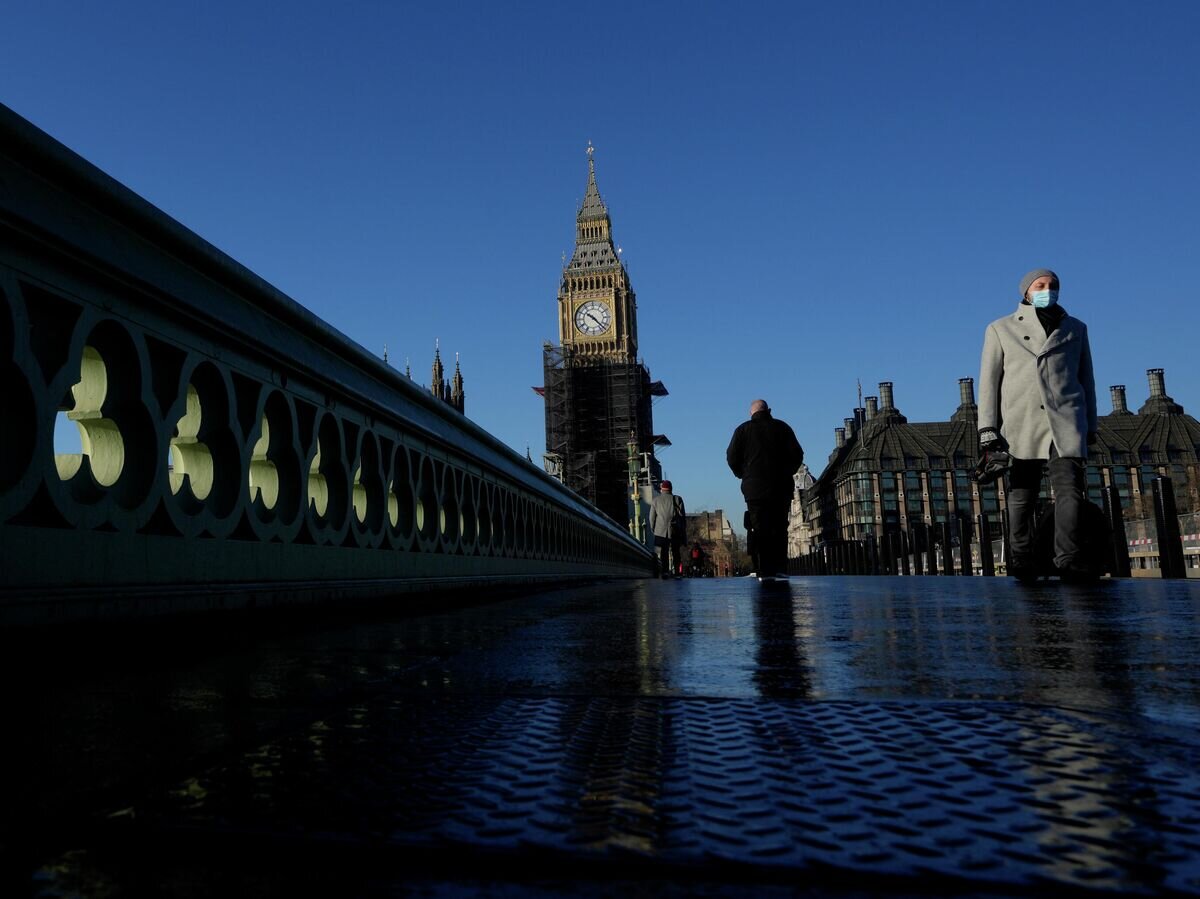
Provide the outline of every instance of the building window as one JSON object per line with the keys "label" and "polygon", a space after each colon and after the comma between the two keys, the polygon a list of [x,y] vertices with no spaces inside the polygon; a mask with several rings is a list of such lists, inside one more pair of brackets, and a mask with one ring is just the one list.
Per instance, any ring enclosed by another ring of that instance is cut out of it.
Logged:
{"label": "building window", "polygon": [[916,471],[905,471],[904,476],[904,489],[906,500],[906,510],[910,520],[914,518],[922,519],[924,515],[924,509],[920,476]]}
{"label": "building window", "polygon": [[1087,496],[1094,503],[1098,505],[1103,505],[1102,494],[1103,481],[1101,469],[1097,466],[1089,465],[1086,472]]}
{"label": "building window", "polygon": [[1112,485],[1116,487],[1118,495],[1121,499],[1123,508],[1127,507],[1130,499],[1130,484],[1131,482],[1129,469],[1123,465],[1119,467],[1114,467],[1110,469],[1110,477]]}
{"label": "building window", "polygon": [[885,517],[888,512],[893,513],[892,520],[897,519],[898,503],[897,478],[894,473],[882,473],[880,477],[881,499]]}
{"label": "building window", "polygon": [[930,471],[928,475],[930,510],[933,521],[940,522],[947,520],[947,498],[945,474],[941,471]]}
{"label": "building window", "polygon": [[971,482],[967,472],[956,471],[953,476],[956,509],[960,512],[969,516],[972,512],[972,499]]}
{"label": "building window", "polygon": [[1183,513],[1192,511],[1192,505],[1186,465],[1173,463],[1170,467],[1170,475],[1173,487],[1177,512]]}

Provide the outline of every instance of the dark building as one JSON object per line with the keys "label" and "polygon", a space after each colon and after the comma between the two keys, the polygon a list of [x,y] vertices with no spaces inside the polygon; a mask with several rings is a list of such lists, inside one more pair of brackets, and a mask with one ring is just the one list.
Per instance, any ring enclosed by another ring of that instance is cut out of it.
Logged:
{"label": "dark building", "polygon": [[[959,379],[959,405],[947,421],[910,423],[895,405],[891,382],[880,383],[878,397],[871,397],[835,430],[835,446],[825,469],[815,483],[803,493],[802,506],[817,545],[852,540],[951,521],[962,516],[986,515],[998,535],[1006,500],[1003,482],[982,488],[970,478],[978,458],[977,415],[972,378]],[[1089,499],[1100,505],[1102,486],[1116,485],[1127,520],[1153,517],[1150,480],[1159,474],[1172,478],[1179,513],[1200,511],[1200,424],[1166,393],[1163,369],[1149,369],[1150,396],[1135,414],[1127,409],[1124,385],[1110,387],[1113,411],[1099,418],[1099,442],[1090,448],[1087,473]]]}
{"label": "dark building", "polygon": [[648,369],[638,357],[636,296],[627,271],[614,244],[609,215],[599,193],[589,145],[588,181],[584,200],[578,212],[574,253],[562,272],[558,297],[559,346],[545,344],[543,357],[546,422],[546,468],[623,526],[634,520],[632,501],[634,482],[658,481],[660,469],[654,455],[654,445],[667,442],[653,434],[652,398],[667,394],[661,382],[652,381]]}

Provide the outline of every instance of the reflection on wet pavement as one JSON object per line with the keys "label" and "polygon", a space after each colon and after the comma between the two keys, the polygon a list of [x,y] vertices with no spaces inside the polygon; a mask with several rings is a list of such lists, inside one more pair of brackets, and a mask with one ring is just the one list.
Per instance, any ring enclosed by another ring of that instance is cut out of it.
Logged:
{"label": "reflection on wet pavement", "polygon": [[750,580],[633,581],[510,599],[432,614],[361,619],[317,615],[286,623],[230,617],[219,626],[145,628],[100,646],[91,640],[9,646],[5,667],[9,769],[26,772],[0,820],[9,876],[17,876],[31,858],[73,849],[68,834],[85,831],[94,817],[134,806],[141,796],[168,788],[175,799],[202,799],[206,788],[195,773],[231,757],[250,758],[244,770],[277,777],[281,760],[252,754],[278,750],[280,736],[297,737],[319,760],[332,718],[354,731],[355,715],[378,715],[379,704],[468,701],[696,699],[844,702],[1006,702],[1094,713],[1175,730],[1186,745],[1200,724],[1199,583],[1122,580],[1089,588],[1058,585],[1023,587],[1000,578],[794,578],[787,587],[765,588]]}

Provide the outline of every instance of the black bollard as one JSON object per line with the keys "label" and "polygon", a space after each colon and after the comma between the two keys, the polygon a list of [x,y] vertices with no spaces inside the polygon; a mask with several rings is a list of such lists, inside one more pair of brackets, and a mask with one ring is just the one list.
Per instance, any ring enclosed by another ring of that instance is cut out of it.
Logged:
{"label": "black bollard", "polygon": [[990,531],[990,523],[986,514],[980,514],[977,518],[977,526],[980,550],[981,572],[983,576],[991,577],[995,576],[994,556]]}
{"label": "black bollard", "polygon": [[925,549],[929,551],[929,564],[925,566],[925,570],[932,575],[938,575],[942,574],[937,568],[937,544],[941,539],[941,528],[934,524],[925,527]]}
{"label": "black bollard", "polygon": [[908,535],[902,530],[899,535],[900,541],[900,549],[901,571],[902,575],[906,576],[910,576],[909,546]]}
{"label": "black bollard", "polygon": [[1002,555],[1006,569],[1006,572],[1011,565],[1011,548],[1009,536],[1009,518],[1007,508],[1001,512],[1001,533]]}
{"label": "black bollard", "polygon": [[920,576],[924,574],[924,570],[922,554],[922,549],[924,545],[922,525],[918,523],[912,525],[909,531],[909,543],[912,554],[912,572],[914,576]]}
{"label": "black bollard", "polygon": [[867,574],[874,576],[880,575],[880,564],[877,541],[874,534],[869,534],[866,539],[867,553],[868,563]]}
{"label": "black bollard", "polygon": [[1112,538],[1112,551],[1113,569],[1110,573],[1112,577],[1122,577],[1126,578],[1131,576],[1131,567],[1128,549],[1128,542],[1119,492],[1116,486],[1110,484],[1102,489],[1102,496],[1105,514],[1110,526]]}
{"label": "black bollard", "polygon": [[960,558],[959,571],[962,576],[973,576],[973,570],[971,546],[972,542],[971,521],[964,515],[959,515],[957,519],[957,527],[960,550]]}
{"label": "black bollard", "polygon": [[1160,576],[1165,579],[1186,578],[1186,570],[1172,483],[1169,478],[1159,475],[1152,482],[1160,566]]}
{"label": "black bollard", "polygon": [[942,564],[943,574],[946,576],[954,576],[955,572],[952,543],[953,543],[952,529],[948,520],[940,523],[941,539],[943,553]]}

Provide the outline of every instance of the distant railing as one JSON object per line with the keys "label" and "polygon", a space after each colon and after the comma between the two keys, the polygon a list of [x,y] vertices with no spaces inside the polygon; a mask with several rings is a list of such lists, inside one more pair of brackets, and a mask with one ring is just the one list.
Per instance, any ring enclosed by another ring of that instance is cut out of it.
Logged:
{"label": "distant railing", "polygon": [[[612,521],[477,426],[189,231],[9,111],[0,109],[0,621],[15,622],[323,599],[377,597],[441,589],[650,575],[653,556]],[[55,453],[55,425],[78,429],[79,453]]]}
{"label": "distant railing", "polygon": [[[881,538],[869,536],[862,540],[844,540],[824,545],[789,561],[789,572],[796,575],[939,575],[990,576],[1006,574],[1005,562],[1009,557],[1006,526],[1001,526],[999,535],[993,535],[987,516],[979,515],[973,525],[966,517],[935,525],[919,524],[907,529],[890,531]],[[1103,487],[1104,514],[1109,527],[1111,546],[1101,548],[1111,559],[1105,573],[1113,577],[1143,576],[1154,573],[1163,578],[1187,578],[1189,570],[1200,577],[1200,537],[1195,534],[1181,534],[1171,478],[1158,475],[1152,483],[1155,510],[1154,537],[1129,540],[1116,486]]]}

